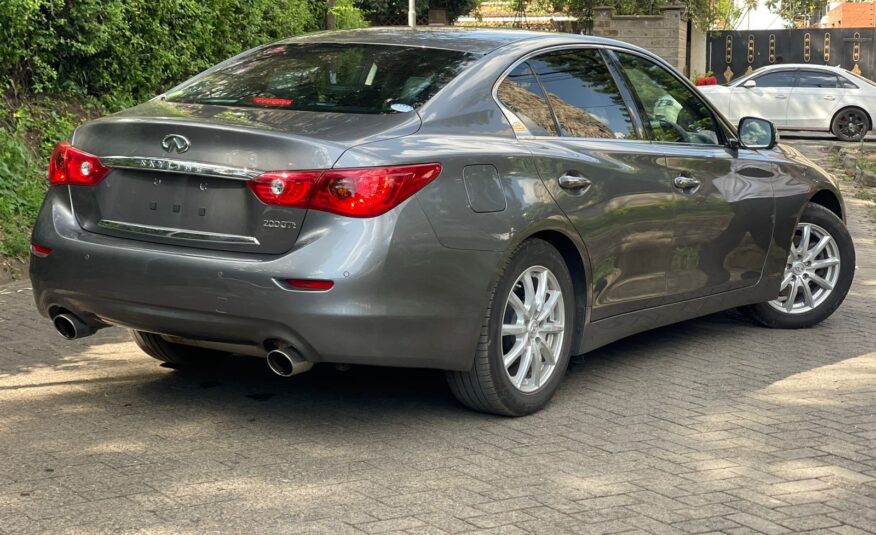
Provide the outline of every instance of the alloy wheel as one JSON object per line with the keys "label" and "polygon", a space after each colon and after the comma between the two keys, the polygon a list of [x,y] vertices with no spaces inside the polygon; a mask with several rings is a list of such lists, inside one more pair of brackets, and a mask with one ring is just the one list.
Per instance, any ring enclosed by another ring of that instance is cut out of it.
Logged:
{"label": "alloy wheel", "polygon": [[795,231],[778,298],[769,302],[772,307],[782,312],[790,314],[800,314],[812,311],[824,302],[836,287],[840,273],[841,260],[837,242],[823,227],[810,223],[799,223]]}
{"label": "alloy wheel", "polygon": [[518,277],[506,300],[501,329],[501,346],[504,369],[513,386],[522,392],[535,392],[548,382],[554,371],[562,348],[565,334],[565,308],[563,292],[556,277],[547,267],[534,266],[527,269]]}
{"label": "alloy wheel", "polygon": [[855,110],[848,110],[838,117],[837,122],[838,131],[844,136],[856,139],[864,133],[867,128],[867,119],[862,112]]}

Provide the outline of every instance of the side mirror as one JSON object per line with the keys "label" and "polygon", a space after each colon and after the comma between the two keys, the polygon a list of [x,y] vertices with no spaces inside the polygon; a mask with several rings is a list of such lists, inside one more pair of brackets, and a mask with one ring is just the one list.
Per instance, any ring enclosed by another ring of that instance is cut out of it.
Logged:
{"label": "side mirror", "polygon": [[752,79],[753,80],[748,80],[743,83],[742,86],[743,87],[748,89],[753,88],[757,86],[756,81]]}
{"label": "side mirror", "polygon": [[775,147],[779,140],[779,136],[775,126],[772,122],[765,119],[750,116],[741,118],[737,130],[740,141],[743,147],[751,149],[771,149]]}

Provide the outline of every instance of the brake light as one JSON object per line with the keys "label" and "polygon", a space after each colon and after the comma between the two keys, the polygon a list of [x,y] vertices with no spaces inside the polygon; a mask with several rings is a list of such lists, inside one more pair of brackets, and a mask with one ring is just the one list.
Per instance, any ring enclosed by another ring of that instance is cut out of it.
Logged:
{"label": "brake light", "polygon": [[99,183],[110,170],[100,162],[98,157],[73,147],[66,141],[58,144],[52,153],[49,164],[49,180],[51,185],[62,184],[85,185],[93,185]]}
{"label": "brake light", "polygon": [[365,168],[333,169],[323,171],[273,171],[264,174],[249,182],[249,186],[260,200],[267,204],[308,208],[351,217],[365,218],[378,216],[397,206],[440,175],[441,165],[433,163],[401,166]]}
{"label": "brake light", "polygon": [[333,287],[334,282],[330,280],[302,279],[287,279],[287,283],[293,288],[298,290],[319,291],[325,291],[329,290]]}
{"label": "brake light", "polygon": [[34,243],[31,243],[31,250],[34,256],[41,258],[45,258],[51,254],[52,250],[51,248]]}
{"label": "brake light", "polygon": [[300,171],[296,172],[284,171],[274,171],[265,173],[247,182],[250,188],[260,200],[266,204],[303,208],[307,208],[314,185],[321,175],[323,171]]}

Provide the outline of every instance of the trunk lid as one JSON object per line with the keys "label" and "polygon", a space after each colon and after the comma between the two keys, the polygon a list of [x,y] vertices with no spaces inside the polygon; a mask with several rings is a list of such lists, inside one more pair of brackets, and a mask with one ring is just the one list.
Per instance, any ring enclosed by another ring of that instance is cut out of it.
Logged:
{"label": "trunk lid", "polygon": [[265,205],[250,191],[247,181],[265,171],[329,169],[345,150],[358,144],[416,133],[420,123],[417,113],[389,114],[350,114],[279,110],[268,110],[171,103],[155,100],[117,115],[85,124],[74,133],[73,145],[99,157],[112,170],[97,186],[70,186],[74,210],[81,227],[91,232],[139,240],[216,250],[276,254],[292,249],[306,214],[306,209]]}

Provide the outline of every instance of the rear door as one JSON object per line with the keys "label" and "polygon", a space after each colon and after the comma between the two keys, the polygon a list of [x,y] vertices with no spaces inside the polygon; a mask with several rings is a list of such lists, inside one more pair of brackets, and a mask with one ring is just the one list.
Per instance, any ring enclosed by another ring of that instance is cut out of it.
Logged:
{"label": "rear door", "polygon": [[831,72],[808,70],[799,70],[796,85],[792,90],[789,101],[787,126],[794,128],[818,128],[822,129],[828,126],[838,104],[847,90],[839,87],[837,75]]}
{"label": "rear door", "polygon": [[752,79],[757,84],[753,87],[743,87],[741,83],[732,88],[731,102],[732,116],[734,123],[746,116],[753,116],[768,119],[779,127],[788,127],[787,116],[789,98],[796,79],[796,70],[783,70],[769,72]]}
{"label": "rear door", "polygon": [[769,179],[772,175],[770,165],[744,160],[726,146],[724,133],[716,117],[695,91],[685,84],[677,74],[639,54],[616,51],[615,55],[627,82],[635,93],[647,131],[654,140],[656,148],[665,156],[667,178],[672,184],[673,197],[665,206],[672,236],[670,268],[667,275],[668,291],[674,301],[699,297],[752,285],[759,280],[772,234],[773,201]]}
{"label": "rear door", "polygon": [[498,95],[504,106],[521,119],[517,129],[521,139],[533,152],[539,173],[551,194],[576,228],[587,246],[593,273],[592,318],[596,319],[663,303],[667,294],[667,272],[671,265],[672,213],[668,208],[675,196],[665,173],[660,152],[642,136],[641,126],[618,87],[600,51],[592,48],[571,48],[541,54],[518,66],[499,86]]}

